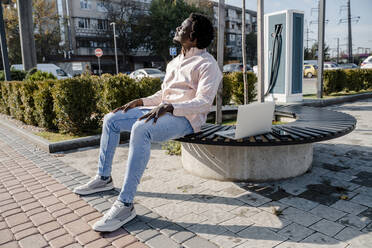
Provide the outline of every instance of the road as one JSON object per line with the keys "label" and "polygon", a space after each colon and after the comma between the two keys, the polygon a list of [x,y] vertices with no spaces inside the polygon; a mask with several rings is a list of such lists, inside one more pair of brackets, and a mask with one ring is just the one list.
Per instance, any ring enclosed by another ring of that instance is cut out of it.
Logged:
{"label": "road", "polygon": [[316,88],[317,78],[310,78],[312,79],[307,78],[303,78],[303,92],[304,96],[306,94],[316,94]]}

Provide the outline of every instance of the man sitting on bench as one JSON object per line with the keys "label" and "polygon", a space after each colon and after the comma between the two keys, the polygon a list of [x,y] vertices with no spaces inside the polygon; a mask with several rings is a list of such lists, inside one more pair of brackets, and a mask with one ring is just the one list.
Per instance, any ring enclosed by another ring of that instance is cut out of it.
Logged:
{"label": "man sitting on bench", "polygon": [[213,26],[208,18],[200,14],[193,13],[177,28],[173,41],[182,45],[182,52],[167,65],[166,74],[160,90],[153,95],[146,98],[134,100],[112,111],[104,117],[97,174],[95,178],[74,190],[76,194],[84,195],[114,189],[111,176],[112,160],[120,138],[120,131],[131,131],[126,172],[122,189],[117,199],[109,211],[99,221],[94,224],[93,229],[97,231],[114,231],[132,219],[136,216],[133,204],[133,200],[139,183],[150,157],[151,141],[161,142],[171,139],[175,139],[199,131],[205,122],[222,78],[222,74],[214,57],[205,50],[210,44],[213,38]]}

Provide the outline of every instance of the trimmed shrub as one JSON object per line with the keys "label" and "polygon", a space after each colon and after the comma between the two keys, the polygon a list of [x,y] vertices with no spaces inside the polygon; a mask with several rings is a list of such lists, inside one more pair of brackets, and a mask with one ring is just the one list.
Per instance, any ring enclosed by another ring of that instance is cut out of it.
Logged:
{"label": "trimmed shrub", "polygon": [[100,98],[98,106],[100,113],[107,113],[118,107],[119,107],[134,99],[139,98],[140,92],[139,88],[140,84],[135,81],[136,80],[130,78],[129,76],[124,74],[120,74],[112,76],[113,75],[105,74],[100,78],[102,86],[99,86],[100,90]]}
{"label": "trimmed shrub", "polygon": [[[226,75],[226,76],[230,82],[231,80],[232,88],[232,99],[235,103],[239,105],[244,104],[244,90],[243,73],[241,72],[234,72]],[[247,72],[248,94],[248,102],[250,102],[254,101],[257,95],[255,85],[257,81],[257,79],[256,75],[252,72]]]}
{"label": "trimmed shrub", "polygon": [[347,77],[346,81],[345,90],[348,91],[355,91],[357,92],[363,89],[364,89],[364,76],[359,69],[357,70],[352,70],[348,69],[350,70],[345,70],[346,77]]}
{"label": "trimmed shrub", "polygon": [[57,79],[53,74],[46,72],[38,71],[40,70],[31,69],[27,74],[25,78],[25,80],[30,81],[41,81],[53,79]]}
{"label": "trimmed shrub", "polygon": [[60,80],[56,82],[52,90],[52,94],[54,102],[54,109],[56,116],[54,123],[58,128],[60,132],[65,133],[78,134],[97,129],[99,121],[96,114],[97,105],[97,93],[92,80],[88,77],[81,77],[79,78],[75,78]]}
{"label": "trimmed shrub", "polygon": [[36,111],[34,101],[34,94],[38,87],[37,82],[27,81],[21,84],[21,98],[24,109],[24,122],[27,124],[33,125],[37,125],[36,116]]}
{"label": "trimmed shrub", "polygon": [[324,81],[323,90],[326,95],[343,91],[357,91],[371,89],[372,87],[372,70],[366,69],[350,69],[346,70],[328,70],[324,71]]}
{"label": "trimmed shrub", "polygon": [[10,115],[16,118],[17,120],[24,121],[24,117],[23,115],[24,111],[24,107],[22,103],[21,96],[21,86],[22,82],[13,82],[13,81],[9,83],[10,87],[11,91],[10,89],[11,94],[9,94],[8,98],[8,102],[10,111]]}
{"label": "trimmed shrub", "polygon": [[[24,79],[26,76],[26,72],[22,70],[15,70],[11,69],[10,72],[11,76],[11,80],[14,81],[20,81],[24,80]],[[0,81],[5,81],[5,75],[4,71],[0,71]]]}
{"label": "trimmed shrub", "polygon": [[10,115],[9,98],[12,92],[11,91],[11,82],[1,82],[1,87],[0,85],[1,90],[0,107],[0,111],[4,114]]}
{"label": "trimmed shrub", "polygon": [[52,89],[56,81],[50,80],[49,81],[37,82],[38,88],[39,89],[35,90],[33,96],[35,108],[35,119],[39,126],[42,127],[53,130],[57,129],[54,123],[55,117],[55,113],[53,109],[53,102]]}
{"label": "trimmed shrub", "polygon": [[365,89],[372,89],[372,69],[365,69],[362,71],[364,80],[364,85]]}
{"label": "trimmed shrub", "polygon": [[325,70],[324,73],[323,90],[326,95],[328,95],[335,92],[340,92],[346,88],[347,82],[346,74],[344,70]]}
{"label": "trimmed shrub", "polygon": [[147,77],[143,78],[138,82],[137,83],[139,90],[138,95],[139,93],[138,97],[143,98],[151,95],[155,93],[161,89],[161,87],[162,81],[158,78],[154,78]]}

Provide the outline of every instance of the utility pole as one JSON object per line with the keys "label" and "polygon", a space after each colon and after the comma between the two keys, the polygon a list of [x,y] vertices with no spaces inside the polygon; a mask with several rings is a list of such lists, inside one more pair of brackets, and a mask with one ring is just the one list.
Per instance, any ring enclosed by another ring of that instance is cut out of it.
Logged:
{"label": "utility pole", "polygon": [[119,72],[118,64],[117,51],[116,35],[116,27],[115,29],[116,25],[115,27],[116,23],[115,22],[111,22],[113,23],[110,23],[110,25],[113,25],[114,41],[115,56],[116,70],[116,74],[120,73]]}
{"label": "utility pole", "polygon": [[244,93],[244,104],[248,104],[248,88],[247,81],[246,54],[246,33],[245,35],[246,27],[246,16],[245,9],[246,11],[245,4],[245,0],[242,0],[242,56],[243,62],[243,75]]}
{"label": "utility pole", "polygon": [[258,78],[258,90],[257,94],[258,98],[258,102],[264,102],[264,27],[263,23],[264,17],[264,0],[257,0],[257,56]]}
{"label": "utility pole", "polygon": [[9,64],[7,47],[6,40],[6,36],[4,23],[3,16],[3,6],[2,6],[4,1],[0,1],[0,41],[2,56],[4,70],[5,76],[5,81],[11,81],[11,77]]}
{"label": "utility pole", "polygon": [[348,59],[349,63],[353,63],[352,46],[352,39],[351,22],[351,11],[350,0],[348,0],[347,2],[348,14],[348,18],[347,16],[348,22]]}
{"label": "utility pole", "polygon": [[25,72],[26,71],[37,66],[36,50],[35,46],[34,35],[33,21],[32,10],[32,1],[26,0],[17,0],[17,5],[19,21],[20,35],[21,45],[22,57],[22,61]]}
{"label": "utility pole", "polygon": [[318,26],[318,67],[317,88],[317,98],[322,98],[323,96],[323,80],[324,60],[324,39],[325,19],[325,1],[327,0],[319,0],[319,5]]}
{"label": "utility pole", "polygon": [[[217,61],[221,71],[223,71],[224,51],[224,44],[225,22],[225,1],[223,0],[219,0],[218,9],[218,27],[217,48]],[[216,124],[221,124],[222,122],[222,98],[223,82],[221,79],[217,93],[216,100]]]}
{"label": "utility pole", "polygon": [[337,58],[336,62],[338,65],[339,61],[339,37],[337,37]]}

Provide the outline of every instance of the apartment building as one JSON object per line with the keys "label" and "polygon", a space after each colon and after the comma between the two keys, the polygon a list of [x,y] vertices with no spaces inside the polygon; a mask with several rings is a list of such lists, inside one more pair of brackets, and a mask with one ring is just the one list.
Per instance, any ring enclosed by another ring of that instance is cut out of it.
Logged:
{"label": "apartment building", "polygon": [[[234,61],[234,60],[238,61],[242,61],[242,50],[241,43],[242,37],[241,33],[242,27],[242,8],[230,5],[225,5],[225,39],[227,51],[226,60]],[[246,33],[257,32],[256,28],[257,24],[257,12],[250,10],[246,9],[245,13],[246,17]],[[217,28],[218,22],[218,2],[213,2],[214,21],[216,22],[214,24]]]}
{"label": "apartment building", "polygon": [[[107,17],[108,11],[106,8],[108,0],[56,0],[60,21],[62,45],[65,52],[65,61],[67,66],[63,66],[65,70],[72,74],[80,73],[85,68],[86,64],[90,65],[90,68],[93,73],[98,73],[98,61],[94,54],[95,48],[101,48],[104,54],[101,58],[100,62],[102,72],[115,73],[114,45],[112,28]],[[229,5],[226,5],[226,28],[225,32],[226,36],[226,46],[229,53],[225,54],[228,60],[237,60],[241,61],[241,38],[242,12],[241,8]],[[138,49],[124,56],[118,47],[117,51],[120,71],[122,72],[134,70],[138,68],[159,66],[162,62],[162,58],[155,56],[150,56],[150,52],[145,49]],[[246,32],[256,32],[256,11],[246,10]],[[209,6],[213,8],[214,18],[214,25],[217,26],[218,14],[218,3],[206,0],[189,0],[194,4],[209,3]],[[140,11],[147,11],[152,0],[133,0]],[[119,4],[121,0],[111,0],[112,5]]]}
{"label": "apartment building", "polygon": [[[97,47],[103,49],[103,55],[100,59],[101,73],[115,73],[115,60],[114,37],[112,25],[110,25],[108,18],[107,1],[99,0],[56,0],[57,4],[58,12],[60,16],[61,38],[65,53],[64,68],[68,71],[73,74],[81,73],[85,68],[87,64],[95,75],[98,73],[98,60],[94,52]],[[130,71],[137,68],[150,67],[162,60],[154,56],[149,56],[149,52],[144,49],[139,49],[124,56],[119,47],[117,50],[119,66],[121,72]],[[141,11],[147,11],[151,0],[135,0],[136,8]],[[111,4],[120,6],[120,0],[112,0]]]}

